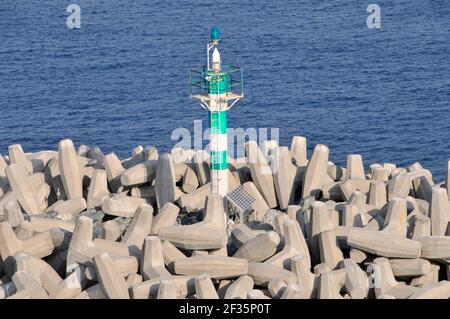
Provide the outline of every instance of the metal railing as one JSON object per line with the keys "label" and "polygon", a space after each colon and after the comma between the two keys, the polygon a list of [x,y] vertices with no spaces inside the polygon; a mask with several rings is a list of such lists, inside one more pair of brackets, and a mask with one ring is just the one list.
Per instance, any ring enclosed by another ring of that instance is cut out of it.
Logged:
{"label": "metal railing", "polygon": [[[211,91],[210,82],[206,80],[207,74],[207,67],[197,67],[189,69],[189,91],[190,95],[203,94],[207,94]],[[243,95],[243,84],[244,86],[243,72],[242,68],[234,66],[222,66],[221,72],[228,73],[230,77],[229,90],[234,93],[238,95]]]}

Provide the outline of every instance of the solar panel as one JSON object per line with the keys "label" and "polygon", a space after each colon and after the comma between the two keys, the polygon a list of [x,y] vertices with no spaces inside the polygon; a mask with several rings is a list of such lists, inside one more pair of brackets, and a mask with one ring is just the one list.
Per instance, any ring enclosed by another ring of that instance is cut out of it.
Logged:
{"label": "solar panel", "polygon": [[250,194],[245,191],[242,185],[241,185],[226,195],[227,198],[230,205],[240,216],[242,221],[248,218],[246,218],[245,213],[250,210],[252,205],[255,201],[255,197],[254,199]]}

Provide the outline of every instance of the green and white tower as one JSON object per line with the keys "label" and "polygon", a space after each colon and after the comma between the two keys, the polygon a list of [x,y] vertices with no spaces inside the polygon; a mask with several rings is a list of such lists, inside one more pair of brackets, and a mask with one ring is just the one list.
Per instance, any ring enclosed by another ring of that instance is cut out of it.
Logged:
{"label": "green and white tower", "polygon": [[198,100],[203,108],[209,111],[210,135],[210,171],[211,193],[225,197],[228,192],[228,160],[227,147],[228,143],[227,138],[227,111],[238,101],[243,97],[243,73],[241,68],[223,65],[219,51],[217,47],[221,40],[219,30],[216,26],[211,29],[211,41],[207,45],[207,63],[206,67],[194,68],[190,70],[190,97]]}

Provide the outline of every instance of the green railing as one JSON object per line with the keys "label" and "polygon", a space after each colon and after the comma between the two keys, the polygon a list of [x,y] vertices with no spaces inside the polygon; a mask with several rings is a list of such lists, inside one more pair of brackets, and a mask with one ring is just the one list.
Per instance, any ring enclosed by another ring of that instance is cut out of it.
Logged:
{"label": "green railing", "polygon": [[[207,73],[206,67],[198,67],[189,69],[189,91],[190,95],[203,94],[208,94],[211,90],[210,86],[210,82],[205,79],[208,74]],[[228,73],[230,78],[229,89],[232,92],[239,95],[243,95],[243,87],[244,83],[243,78],[243,72],[242,68],[237,67],[233,66],[222,66],[221,73]]]}

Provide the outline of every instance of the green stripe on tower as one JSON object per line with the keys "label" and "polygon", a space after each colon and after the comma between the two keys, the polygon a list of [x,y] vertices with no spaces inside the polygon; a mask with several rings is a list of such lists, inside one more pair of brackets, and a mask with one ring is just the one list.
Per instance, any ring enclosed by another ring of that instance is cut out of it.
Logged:
{"label": "green stripe on tower", "polygon": [[210,151],[210,168],[213,170],[220,170],[227,169],[228,164],[227,161],[227,151],[212,151],[214,150]]}
{"label": "green stripe on tower", "polygon": [[210,164],[210,169],[213,170],[217,171],[218,170],[224,170],[228,168],[228,164],[226,163],[211,164],[213,163]]}
{"label": "green stripe on tower", "polygon": [[210,120],[211,134],[226,134],[227,132],[227,114],[226,110],[221,112],[210,112]]}
{"label": "green stripe on tower", "polygon": [[208,93],[211,94],[224,94],[228,92],[230,87],[231,81],[230,75],[228,73],[224,73],[208,72],[208,81],[207,79],[208,87]]}

